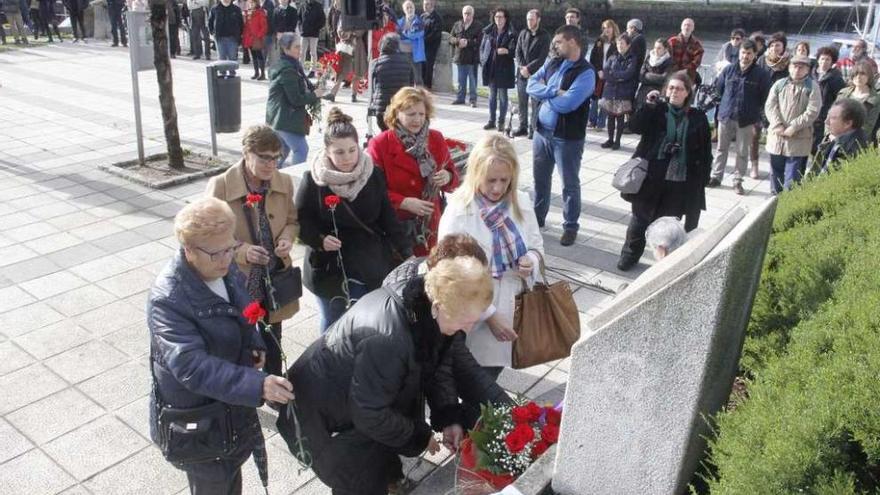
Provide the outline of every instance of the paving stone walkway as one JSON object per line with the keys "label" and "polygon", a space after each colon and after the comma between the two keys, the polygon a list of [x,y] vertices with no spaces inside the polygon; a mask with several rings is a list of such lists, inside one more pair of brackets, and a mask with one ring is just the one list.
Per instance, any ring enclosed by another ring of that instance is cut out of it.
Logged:
{"label": "paving stone walkway", "polygon": [[[147,291],[156,275],[178,246],[172,235],[172,217],[185,202],[203,194],[204,181],[156,192],[101,172],[97,165],[136,158],[136,151],[128,52],[100,42],[65,44],[0,53],[0,305],[0,491],[5,494],[187,494],[185,475],[167,465],[148,439],[149,346],[144,311]],[[628,219],[629,207],[610,185],[612,171],[631,154],[636,140],[629,135],[618,153],[598,148],[605,135],[590,133],[582,164],[583,206],[582,229],[575,247],[560,247],[561,184],[554,178],[555,199],[545,236],[548,265],[576,270],[580,277],[614,288],[638,275],[647,265],[623,275],[614,268]],[[196,150],[210,149],[204,62],[180,58],[172,62],[181,136],[186,147]],[[311,472],[299,473],[282,440],[267,427],[271,494],[330,494]],[[507,390],[543,400],[560,401],[568,374],[568,360],[518,371],[506,370],[499,380]],[[487,114],[484,100],[477,109],[450,106],[451,96],[441,94],[433,126],[452,138],[475,142],[482,134]],[[709,210],[703,214],[703,225],[710,225],[739,203],[754,205],[768,197],[767,180],[746,181],[748,196],[736,197],[728,186],[708,191]],[[165,151],[154,74],[145,72],[140,75],[147,154]],[[291,361],[317,336],[318,317],[314,300],[306,295],[301,310],[286,328],[284,346]],[[263,121],[267,83],[244,80],[242,86],[242,114],[245,125]],[[584,322],[607,298],[602,293],[580,288],[575,294]],[[522,163],[521,189],[532,191],[530,141],[521,138],[514,141]],[[219,135],[220,153],[229,160],[238,159],[239,133]],[[420,480],[449,458],[446,451],[417,465],[409,475]],[[251,464],[244,467],[245,494],[263,493]],[[366,103],[338,103],[359,124],[365,122]],[[446,493],[452,486],[436,477],[420,493]],[[314,132],[308,140],[313,151],[320,149],[320,135]],[[301,175],[302,165],[290,172]],[[343,89],[339,100],[349,99]]]}

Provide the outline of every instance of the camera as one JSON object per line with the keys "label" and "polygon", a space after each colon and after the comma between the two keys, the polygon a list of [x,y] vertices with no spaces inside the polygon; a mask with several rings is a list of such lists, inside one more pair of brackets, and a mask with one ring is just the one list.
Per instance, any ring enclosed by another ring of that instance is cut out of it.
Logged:
{"label": "camera", "polygon": [[676,142],[670,142],[665,145],[663,152],[665,156],[672,156],[678,153],[681,149],[681,144]]}

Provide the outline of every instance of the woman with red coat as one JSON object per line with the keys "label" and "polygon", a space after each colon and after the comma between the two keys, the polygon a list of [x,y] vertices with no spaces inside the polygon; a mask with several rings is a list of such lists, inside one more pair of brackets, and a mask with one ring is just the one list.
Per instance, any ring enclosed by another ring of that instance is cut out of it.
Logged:
{"label": "woman with red coat", "polygon": [[266,11],[261,8],[256,0],[247,0],[247,8],[244,14],[244,25],[243,29],[242,42],[244,49],[249,50],[253,61],[254,70],[254,74],[250,79],[262,80],[266,80],[265,69],[265,56],[263,52],[265,36],[268,34],[268,23]]}
{"label": "woman with red coat", "polygon": [[382,25],[377,29],[372,30],[371,60],[377,59],[380,55],[379,45],[382,38],[385,34],[396,32],[397,27],[394,14],[390,7],[386,6],[382,6]]}
{"label": "woman with red coat", "polygon": [[370,140],[368,151],[375,165],[384,170],[391,203],[413,244],[415,256],[426,256],[437,241],[437,233],[441,211],[441,192],[450,193],[460,184],[459,176],[450,155],[448,146],[441,132],[429,128],[434,111],[430,93],[421,88],[404,87],[395,94],[386,110],[384,119],[389,129]]}

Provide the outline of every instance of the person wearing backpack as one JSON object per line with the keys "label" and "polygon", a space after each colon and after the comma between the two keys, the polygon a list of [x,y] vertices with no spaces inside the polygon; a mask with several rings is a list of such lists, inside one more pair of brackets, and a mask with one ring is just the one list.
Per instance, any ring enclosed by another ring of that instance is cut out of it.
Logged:
{"label": "person wearing backpack", "polygon": [[765,105],[765,113],[769,122],[766,149],[770,155],[771,169],[771,192],[776,195],[784,189],[791,189],[795,183],[799,181],[806,168],[806,162],[811,150],[813,134],[813,122],[818,116],[821,105],[821,91],[818,84],[810,76],[810,58],[796,55],[792,57],[789,66],[789,77],[777,81],[772,87]]}

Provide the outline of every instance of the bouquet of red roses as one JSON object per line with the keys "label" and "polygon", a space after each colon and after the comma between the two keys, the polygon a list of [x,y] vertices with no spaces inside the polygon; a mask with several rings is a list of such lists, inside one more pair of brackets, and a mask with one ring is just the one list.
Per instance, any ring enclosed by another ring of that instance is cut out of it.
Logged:
{"label": "bouquet of red roses", "polygon": [[511,484],[536,459],[558,440],[561,412],[558,406],[541,407],[532,401],[509,406],[494,407],[489,404],[481,406],[481,417],[475,428],[462,443],[460,452],[461,456],[458,471],[458,490],[465,495],[483,495],[496,492]]}

